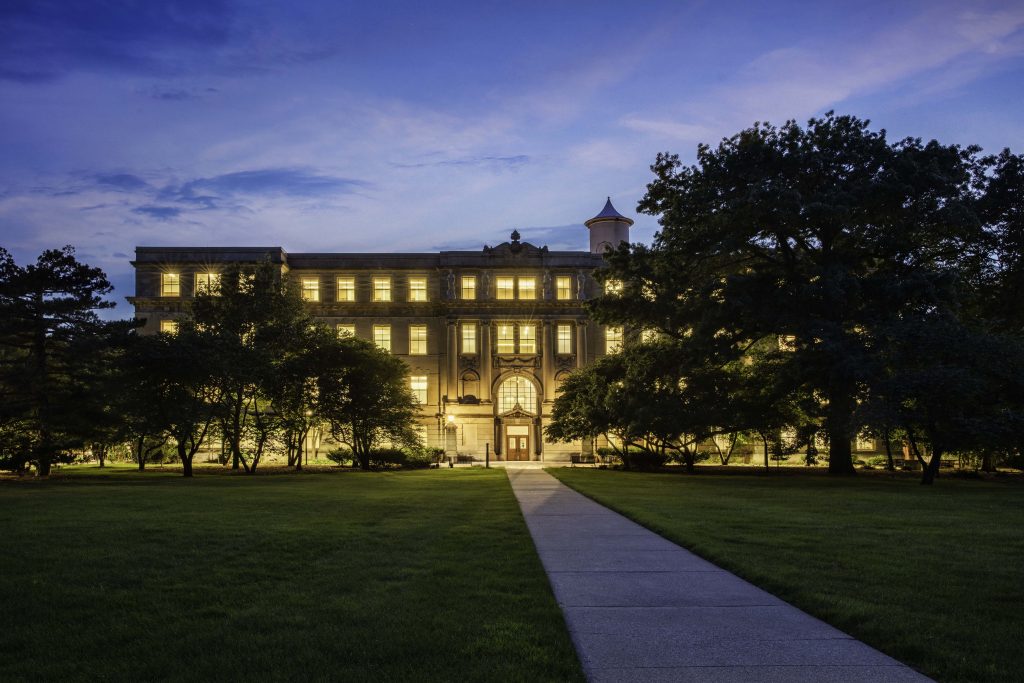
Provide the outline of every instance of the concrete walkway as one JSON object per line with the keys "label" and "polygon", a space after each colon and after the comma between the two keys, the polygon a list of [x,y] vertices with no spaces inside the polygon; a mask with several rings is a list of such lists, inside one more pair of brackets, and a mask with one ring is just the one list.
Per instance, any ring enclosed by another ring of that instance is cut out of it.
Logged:
{"label": "concrete walkway", "polygon": [[698,681],[710,683],[766,681],[805,682],[929,681],[923,675],[612,511],[571,490],[543,470],[510,468],[506,470],[589,681],[626,682]]}

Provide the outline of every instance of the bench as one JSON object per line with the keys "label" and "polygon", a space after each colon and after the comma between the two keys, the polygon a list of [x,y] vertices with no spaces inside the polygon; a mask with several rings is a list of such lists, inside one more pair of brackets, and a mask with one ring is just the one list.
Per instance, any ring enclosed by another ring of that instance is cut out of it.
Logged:
{"label": "bench", "polygon": [[596,460],[594,455],[589,455],[576,453],[570,454],[570,466],[573,467],[578,464],[583,465],[589,464],[590,465],[596,465]]}
{"label": "bench", "polygon": [[457,454],[455,460],[457,464],[468,464],[472,465],[474,461],[474,456],[471,455]]}

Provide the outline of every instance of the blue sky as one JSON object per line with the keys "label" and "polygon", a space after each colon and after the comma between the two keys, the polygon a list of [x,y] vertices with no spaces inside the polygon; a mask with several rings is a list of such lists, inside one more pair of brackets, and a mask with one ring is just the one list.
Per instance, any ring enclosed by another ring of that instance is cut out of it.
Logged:
{"label": "blue sky", "polygon": [[121,316],[130,313],[122,298],[132,292],[130,258],[136,245],[279,245],[290,251],[421,251],[442,248],[478,248],[501,241],[516,227],[525,239],[554,248],[586,248],[584,220],[600,211],[606,195],[636,221],[633,238],[647,241],[656,229],[655,218],[634,215],[657,151],[671,151],[692,160],[698,142],[714,142],[759,120],[804,119],[831,109],[868,118],[895,137],[915,136],[1024,152],[1024,3],[1018,2],[577,2],[246,2],[227,0],[5,0],[0,7],[0,243],[24,262],[46,247],[74,244],[83,260],[106,269],[116,286]]}

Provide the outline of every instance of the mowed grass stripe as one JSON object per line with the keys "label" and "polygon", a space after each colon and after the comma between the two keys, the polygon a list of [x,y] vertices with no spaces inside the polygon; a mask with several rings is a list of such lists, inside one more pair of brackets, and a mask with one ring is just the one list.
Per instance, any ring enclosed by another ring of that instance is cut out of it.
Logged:
{"label": "mowed grass stripe", "polygon": [[4,540],[1,576],[0,680],[110,679],[357,680],[583,680],[575,653],[503,471],[437,471],[252,477],[200,476],[193,481],[144,475],[60,480],[44,483],[0,482],[0,525]]}
{"label": "mowed grass stripe", "polygon": [[550,472],[566,484],[940,681],[1019,681],[1024,665],[1020,588],[1024,581],[1024,487],[1020,484],[943,479],[932,487],[922,487],[913,479],[860,476],[855,478],[744,476],[694,476],[560,468]]}

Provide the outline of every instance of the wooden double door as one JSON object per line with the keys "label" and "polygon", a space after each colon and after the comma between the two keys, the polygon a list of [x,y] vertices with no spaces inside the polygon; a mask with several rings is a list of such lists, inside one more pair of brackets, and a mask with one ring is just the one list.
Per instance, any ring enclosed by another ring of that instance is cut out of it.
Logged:
{"label": "wooden double door", "polygon": [[530,440],[529,427],[525,426],[508,426],[506,434],[506,460],[511,461],[530,461],[529,442]]}

